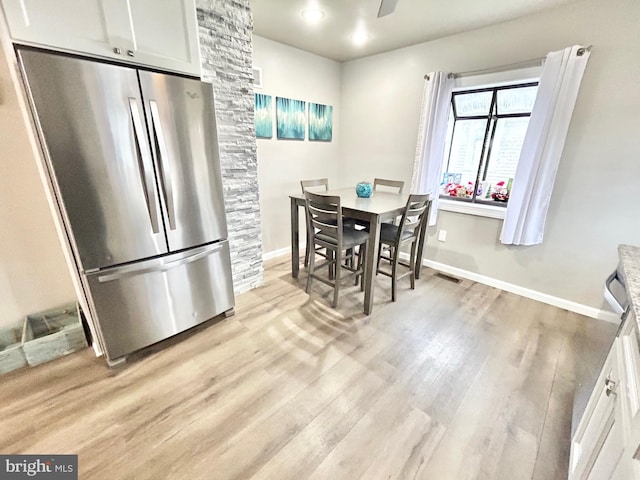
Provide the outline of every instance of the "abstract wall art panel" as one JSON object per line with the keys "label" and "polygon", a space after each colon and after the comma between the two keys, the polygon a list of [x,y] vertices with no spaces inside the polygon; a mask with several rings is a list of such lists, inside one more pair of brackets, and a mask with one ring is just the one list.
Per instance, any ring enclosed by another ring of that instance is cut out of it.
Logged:
{"label": "abstract wall art panel", "polygon": [[272,138],[273,134],[272,109],[272,97],[268,95],[256,93],[255,96],[255,122],[256,138]]}
{"label": "abstract wall art panel", "polygon": [[305,118],[306,102],[287,98],[276,97],[277,139],[289,139],[304,140],[305,136]]}
{"label": "abstract wall art panel", "polygon": [[332,118],[333,106],[313,103],[309,102],[309,140],[316,141],[332,141]]}

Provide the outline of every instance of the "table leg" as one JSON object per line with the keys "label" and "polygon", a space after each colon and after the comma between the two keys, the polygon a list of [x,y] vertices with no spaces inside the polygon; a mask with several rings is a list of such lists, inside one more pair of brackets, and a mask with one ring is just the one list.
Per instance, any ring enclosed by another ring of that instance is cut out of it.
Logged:
{"label": "table leg", "polygon": [[369,225],[370,225],[365,268],[366,270],[365,281],[364,286],[365,290],[364,299],[364,313],[367,315],[371,314],[373,307],[375,280],[380,233],[380,215],[374,215],[370,220]]}
{"label": "table leg", "polygon": [[291,198],[291,257],[292,277],[297,279],[299,272],[299,225],[298,206],[295,198]]}

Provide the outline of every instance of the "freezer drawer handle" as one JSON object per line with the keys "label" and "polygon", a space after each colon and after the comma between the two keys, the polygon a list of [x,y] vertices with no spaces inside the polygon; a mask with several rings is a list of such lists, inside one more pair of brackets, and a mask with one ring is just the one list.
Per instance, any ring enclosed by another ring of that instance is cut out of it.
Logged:
{"label": "freezer drawer handle", "polygon": [[204,250],[187,257],[176,260],[166,263],[143,268],[127,270],[120,272],[102,275],[98,277],[98,281],[102,283],[140,275],[153,272],[157,273],[169,270],[198,260],[217,252],[222,248],[223,244],[219,244],[212,247],[208,247]]}
{"label": "freezer drawer handle", "polygon": [[146,152],[146,144],[140,143],[145,141],[142,132],[141,118],[136,98],[129,98],[129,107],[134,129],[134,134],[136,145],[136,154],[140,171],[141,178],[144,190],[145,199],[153,233],[159,233],[159,222],[157,208],[157,201],[155,195],[153,172],[149,161],[142,151]]}
{"label": "freezer drawer handle", "polygon": [[155,133],[156,150],[158,158],[158,162],[161,170],[161,183],[168,215],[169,225],[171,230],[176,230],[175,219],[175,207],[173,197],[173,192],[171,174],[169,167],[168,154],[165,138],[156,101],[149,101],[154,135]]}

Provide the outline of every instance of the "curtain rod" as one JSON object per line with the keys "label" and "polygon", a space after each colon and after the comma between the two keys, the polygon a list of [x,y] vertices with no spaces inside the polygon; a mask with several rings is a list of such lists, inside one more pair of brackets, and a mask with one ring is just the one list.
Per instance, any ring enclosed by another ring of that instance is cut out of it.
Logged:
{"label": "curtain rod", "polygon": [[[448,78],[459,78],[469,76],[482,74],[497,73],[507,70],[518,68],[518,67],[523,68],[529,66],[533,66],[541,62],[547,58],[545,56],[518,62],[484,69],[469,71],[454,73],[449,73]],[[590,51],[592,46],[590,45],[586,47],[582,47],[577,50],[577,55],[582,56],[586,51]],[[423,78],[426,80],[430,80],[430,76],[426,73]]]}

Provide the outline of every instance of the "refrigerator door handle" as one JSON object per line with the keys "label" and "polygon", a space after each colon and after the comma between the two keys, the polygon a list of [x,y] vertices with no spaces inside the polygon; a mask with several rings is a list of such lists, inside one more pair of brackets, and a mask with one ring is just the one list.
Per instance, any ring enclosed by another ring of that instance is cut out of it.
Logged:
{"label": "refrigerator door handle", "polygon": [[115,272],[98,276],[98,281],[102,283],[153,272],[163,272],[201,259],[216,252],[220,251],[223,247],[225,243],[219,243],[212,246],[208,246],[201,249],[192,255],[168,262],[164,263],[153,262],[154,264],[146,267],[128,266],[117,268]]}
{"label": "refrigerator door handle", "polygon": [[160,231],[157,207],[157,203],[154,185],[153,170],[148,159],[147,151],[144,139],[140,113],[136,98],[129,98],[129,105],[131,117],[134,129],[134,134],[136,146],[136,154],[142,182],[144,190],[145,199],[153,233],[159,233]]}
{"label": "refrigerator door handle", "polygon": [[173,197],[173,190],[171,174],[169,167],[169,159],[167,147],[158,109],[157,101],[151,100],[149,102],[153,129],[157,147],[158,161],[161,172],[161,184],[168,215],[169,225],[171,230],[176,230],[175,217],[175,207]]}

